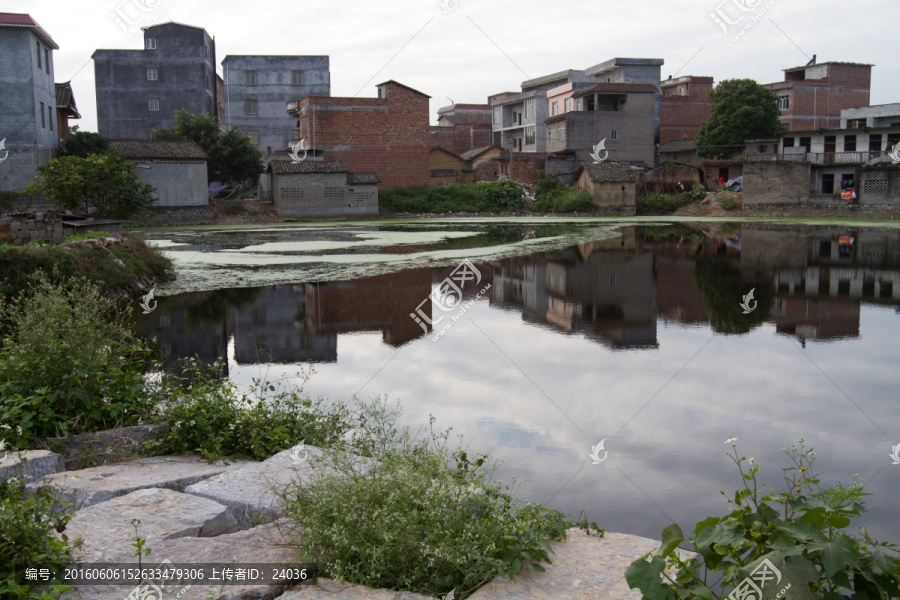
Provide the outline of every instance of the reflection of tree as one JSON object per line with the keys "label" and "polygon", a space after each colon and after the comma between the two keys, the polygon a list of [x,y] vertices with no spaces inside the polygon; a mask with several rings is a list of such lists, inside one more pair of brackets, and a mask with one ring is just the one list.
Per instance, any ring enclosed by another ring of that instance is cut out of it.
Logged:
{"label": "reflection of tree", "polygon": [[[730,261],[696,261],[693,272],[693,280],[698,290],[707,303],[707,318],[715,332],[725,334],[744,334],[765,322],[771,312],[774,300],[774,289],[772,285],[761,283],[750,284],[741,281],[741,272],[739,266]],[[754,298],[758,304],[753,312],[746,315],[740,305],[744,296],[755,287]]]}
{"label": "reflection of tree", "polygon": [[240,308],[247,305],[255,304],[257,298],[265,288],[239,288],[223,289],[208,293],[208,297],[199,303],[189,303],[184,307],[185,325],[188,330],[198,330],[210,325],[217,326],[224,322],[225,313],[228,308]]}

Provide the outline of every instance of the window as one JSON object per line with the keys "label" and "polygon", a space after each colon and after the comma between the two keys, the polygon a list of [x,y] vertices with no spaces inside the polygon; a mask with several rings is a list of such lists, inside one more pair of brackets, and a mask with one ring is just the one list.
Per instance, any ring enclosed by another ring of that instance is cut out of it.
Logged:
{"label": "window", "polygon": [[566,130],[565,126],[561,127],[560,126],[559,130],[561,134],[561,138],[564,142],[566,139]]}
{"label": "window", "polygon": [[525,118],[526,120],[535,118],[534,99],[527,99],[524,104]]}
{"label": "window", "polygon": [[493,108],[493,123],[496,124],[500,124],[501,122],[502,108],[498,106]]}
{"label": "window", "polygon": [[847,128],[852,129],[857,129],[862,128],[867,126],[867,118],[861,118],[859,119],[848,119],[847,124]]}
{"label": "window", "polygon": [[150,81],[157,81],[158,79],[158,69],[156,68],[148,68],[147,71],[147,80]]}
{"label": "window", "polygon": [[842,86],[835,86],[835,93],[836,95],[840,95],[842,92]]}
{"label": "window", "polygon": [[153,111],[160,111],[160,98],[148,98],[148,110]]}
{"label": "window", "polygon": [[244,70],[244,81],[245,85],[250,86],[257,86],[257,72],[254,70]]}
{"label": "window", "polygon": [[[824,194],[830,194],[834,193],[834,174],[823,174],[821,184],[822,182],[822,188],[821,192]],[[829,254],[830,256],[830,249]]]}
{"label": "window", "polygon": [[869,152],[880,152],[882,143],[882,134],[870,134],[869,139]]}
{"label": "window", "polygon": [[857,135],[845,135],[843,139],[843,152],[855,152],[857,147]]}
{"label": "window", "polygon": [[44,110],[45,104],[42,102],[40,102],[41,124],[42,128],[46,128],[46,120]]}
{"label": "window", "polygon": [[38,69],[41,69],[42,67],[41,50],[41,46],[39,41],[37,41],[36,44],[37,61],[37,65]]}
{"label": "window", "polygon": [[617,130],[611,130],[610,133],[610,140],[617,140]]}
{"label": "window", "polygon": [[525,145],[531,145],[535,144],[535,140],[536,136],[535,132],[536,130],[534,126],[527,126],[525,129]]}
{"label": "window", "polygon": [[50,131],[53,131],[53,110],[52,106],[47,106],[47,107],[49,126]]}
{"label": "window", "polygon": [[800,137],[799,140],[799,146],[800,146],[804,147],[806,152],[810,152],[811,150],[811,138],[809,137]]}
{"label": "window", "polygon": [[782,139],[783,148],[785,148],[794,147],[795,139],[796,138],[790,137],[786,137]]}
{"label": "window", "polygon": [[145,41],[145,49],[149,50],[153,50],[157,49],[157,42],[156,38],[146,38]]}
{"label": "window", "polygon": [[575,110],[578,111],[582,111],[583,109],[583,100],[579,98],[579,99],[576,100],[575,105]]}
{"label": "window", "polygon": [[253,99],[245,99],[245,115],[258,115],[258,107],[257,100]]}
{"label": "window", "polygon": [[301,134],[301,130],[299,129],[293,129],[292,134],[292,139],[296,141],[302,139],[303,137]]}
{"label": "window", "polygon": [[299,70],[293,70],[291,73],[291,84],[294,86],[300,86],[304,85],[304,79],[303,72]]}
{"label": "window", "polygon": [[682,96],[686,96],[688,95],[688,91],[687,87],[684,86],[680,88],[680,95]]}
{"label": "window", "polygon": [[548,142],[550,142],[554,141],[554,129],[552,128],[548,128]]}
{"label": "window", "polygon": [[782,95],[778,97],[778,109],[784,110],[789,109],[789,95]]}
{"label": "window", "polygon": [[48,75],[50,74],[50,60],[49,49],[44,48],[44,56],[45,70]]}
{"label": "window", "polygon": [[259,144],[259,134],[258,130],[247,130],[247,136],[249,137],[252,144],[257,145]]}
{"label": "window", "polygon": [[564,100],[564,112],[568,112],[572,110],[571,106],[572,98],[568,98]]}
{"label": "window", "polygon": [[551,115],[558,115],[559,113],[559,103],[555,100],[552,104],[551,111]]}

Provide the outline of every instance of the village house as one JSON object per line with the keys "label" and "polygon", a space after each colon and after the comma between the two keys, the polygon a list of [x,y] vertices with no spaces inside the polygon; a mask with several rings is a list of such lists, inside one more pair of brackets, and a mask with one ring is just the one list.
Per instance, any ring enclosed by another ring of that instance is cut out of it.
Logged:
{"label": "village house", "polygon": [[374,173],[351,173],[342,161],[309,161],[296,162],[285,160],[271,160],[263,177],[270,179],[266,186],[270,190],[273,204],[279,216],[318,216],[378,214],[378,186],[382,180]]}
{"label": "village house", "polygon": [[457,103],[438,109],[438,125],[429,127],[430,142],[432,147],[440,147],[457,154],[461,153],[473,148],[491,145],[491,107],[487,104],[464,104]]}
{"label": "village house", "polygon": [[224,75],[223,84],[225,103],[225,114],[224,125],[227,130],[237,126],[265,154],[269,155],[275,152],[285,152],[300,139],[300,131],[296,126],[296,119],[285,113],[285,98],[299,99],[309,96],[331,96],[329,56],[263,55],[228,55],[222,61]]}
{"label": "village house", "polygon": [[674,78],[670,77],[661,83],[660,114],[660,137],[659,142],[664,148],[669,142],[695,139],[701,125],[711,115],[712,109],[707,97],[708,92],[713,88],[714,78],[706,76],[685,76]]}
{"label": "village house", "polygon": [[82,118],[77,109],[72,88],[70,82],[55,83],[56,95],[56,106],[58,130],[58,136],[62,141],[68,137],[70,129],[69,120]]}
{"label": "village house", "polygon": [[0,190],[22,192],[40,167],[56,157],[59,147],[59,127],[57,123],[56,87],[54,81],[53,51],[59,48],[46,31],[27,14],[0,13],[0,121],[0,140],[6,140],[0,150]]}
{"label": "village house", "polygon": [[629,215],[635,215],[636,199],[636,190],[638,178],[631,166],[626,163],[614,161],[610,161],[597,164],[589,163],[584,165],[578,178],[577,183],[578,188],[589,192],[594,202],[597,206],[610,212]]}
{"label": "village house", "polygon": [[462,180],[467,181],[481,182],[486,181],[494,181],[511,178],[509,173],[510,163],[510,153],[500,146],[493,145],[470,150],[460,155],[461,160]]}
{"label": "village house", "polygon": [[174,127],[177,109],[184,109],[191,113],[218,116],[217,84],[215,42],[203,28],[170,22],[143,28],[144,50],[96,50],[93,55],[97,102],[98,132],[106,137],[123,139],[148,137],[153,129]]}
{"label": "village house", "polygon": [[433,147],[430,151],[430,185],[440,185],[461,182],[461,175],[462,159],[459,155],[440,147]]}
{"label": "village house", "polygon": [[129,160],[137,166],[137,174],[139,179],[155,188],[156,206],[163,207],[192,207],[208,205],[208,188],[207,155],[197,143],[191,140],[112,139],[110,143],[113,149],[121,156]]}
{"label": "village house", "polygon": [[356,98],[312,96],[287,103],[287,113],[295,118],[300,137],[311,159],[343,163],[347,169],[357,172],[375,172],[380,180],[382,190],[400,186],[427,186],[430,181],[429,155],[431,146],[429,139],[429,96],[395,81],[387,81],[377,86],[378,98]]}

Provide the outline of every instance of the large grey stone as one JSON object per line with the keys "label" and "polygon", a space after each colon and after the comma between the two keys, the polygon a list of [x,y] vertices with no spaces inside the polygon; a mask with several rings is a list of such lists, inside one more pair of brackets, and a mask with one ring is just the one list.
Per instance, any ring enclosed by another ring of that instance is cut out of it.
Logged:
{"label": "large grey stone", "polygon": [[41,485],[52,485],[58,487],[58,497],[75,504],[76,508],[81,508],[128,494],[139,489],[154,488],[165,488],[183,492],[185,487],[212,476],[219,474],[246,463],[237,463],[229,465],[210,464],[198,458],[186,457],[152,457],[75,471],[64,472],[46,476],[28,487],[32,488]]}
{"label": "large grey stone", "polygon": [[[305,484],[326,470],[321,460],[325,454],[321,449],[306,445],[303,451],[292,449],[283,451],[260,463],[251,463],[237,469],[233,469],[185,488],[185,492],[214,500],[231,508],[241,528],[246,528],[258,523],[272,520],[281,516],[283,508],[277,491],[293,484]],[[365,459],[359,458],[361,465],[368,464]]]}
{"label": "large grey stone", "polygon": [[83,434],[72,436],[65,440],[65,454],[64,458],[70,469],[101,464],[107,462],[119,461],[128,456],[140,453],[144,443],[156,431],[163,427],[162,425],[139,425]]}
{"label": "large grey stone", "polygon": [[[152,555],[141,562],[146,567],[154,567],[166,561],[179,565],[200,564],[235,565],[253,563],[297,565],[297,550],[291,547],[291,538],[285,535],[279,523],[272,523],[235,533],[209,538],[191,538],[185,537],[161,541],[152,546]],[[212,597],[218,600],[238,600],[272,598],[284,589],[279,585],[256,584],[252,585],[231,585],[215,588]],[[78,586],[63,596],[64,599],[91,600],[127,600],[135,586],[112,585],[108,586]],[[169,586],[164,587],[164,599],[191,600],[205,600],[210,587],[206,585],[193,585],[188,588]],[[136,559],[132,556],[128,563],[136,563]]]}
{"label": "large grey stone", "polygon": [[47,475],[64,471],[63,458],[59,455],[46,450],[38,450],[10,452],[7,455],[5,451],[0,450],[0,458],[4,458],[0,464],[0,481],[5,481],[13,477],[22,478],[27,482],[35,481]]}
{"label": "large grey stone", "polygon": [[[238,526],[227,507],[208,499],[160,488],[149,488],[140,490],[81,509],[68,524],[65,531],[71,541],[78,539],[84,540],[83,547],[73,550],[73,556],[79,564],[120,561],[129,562],[134,550],[133,545],[136,535],[145,538],[147,547],[155,548],[160,541],[184,537],[211,537],[234,532]],[[132,524],[132,518],[140,521],[136,532]]]}
{"label": "large grey stone", "polygon": [[316,585],[303,586],[287,592],[280,596],[280,600],[434,600],[434,596],[427,596],[410,592],[404,592],[382,589],[376,589],[358,585],[354,585],[343,582],[319,578]]}

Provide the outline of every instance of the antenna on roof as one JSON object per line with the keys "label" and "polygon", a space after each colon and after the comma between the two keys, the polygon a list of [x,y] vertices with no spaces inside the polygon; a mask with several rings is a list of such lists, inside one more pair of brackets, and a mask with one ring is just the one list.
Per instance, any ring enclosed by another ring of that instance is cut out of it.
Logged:
{"label": "antenna on roof", "polygon": [[811,59],[807,64],[806,66],[811,66],[816,64],[816,54],[813,54],[812,58]]}
{"label": "antenna on roof", "polygon": [[448,97],[446,98],[450,101],[451,105],[455,105],[455,103],[452,98]]}

